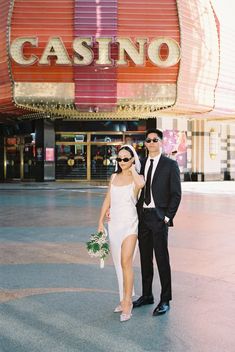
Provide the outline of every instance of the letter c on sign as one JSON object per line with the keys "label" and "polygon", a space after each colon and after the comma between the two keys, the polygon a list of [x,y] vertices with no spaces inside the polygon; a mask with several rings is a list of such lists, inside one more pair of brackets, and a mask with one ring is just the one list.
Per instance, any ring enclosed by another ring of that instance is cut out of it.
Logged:
{"label": "letter c on sign", "polygon": [[25,58],[23,52],[23,47],[25,43],[30,43],[32,46],[37,47],[38,45],[38,39],[35,37],[20,37],[22,38],[18,38],[13,41],[10,48],[10,54],[14,61],[19,64],[27,66],[32,65],[36,62],[38,61],[38,57],[36,55],[32,55],[28,58]]}

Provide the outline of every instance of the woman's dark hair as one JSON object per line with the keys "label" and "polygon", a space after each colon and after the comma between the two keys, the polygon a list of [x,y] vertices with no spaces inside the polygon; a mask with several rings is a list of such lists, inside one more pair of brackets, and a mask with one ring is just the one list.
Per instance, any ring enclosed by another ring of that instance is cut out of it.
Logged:
{"label": "woman's dark hair", "polygon": [[[127,146],[122,146],[124,147],[121,147],[119,151],[118,150],[118,154],[121,150],[125,150],[128,151],[131,155],[131,157],[134,157],[134,154],[132,150]],[[122,172],[122,170],[119,164],[120,163],[117,163],[118,167],[117,165],[117,171],[114,172],[117,173],[117,174]]]}

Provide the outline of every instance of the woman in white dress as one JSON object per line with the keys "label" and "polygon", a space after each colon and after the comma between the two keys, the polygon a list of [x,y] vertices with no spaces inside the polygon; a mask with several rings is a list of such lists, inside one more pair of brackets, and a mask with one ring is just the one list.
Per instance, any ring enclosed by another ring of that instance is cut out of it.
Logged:
{"label": "woman in white dress", "polygon": [[112,256],[116,271],[118,280],[120,301],[119,305],[115,308],[114,312],[121,312],[120,321],[126,321],[130,319],[132,310],[133,279],[133,261],[136,247],[138,231],[138,219],[136,205],[138,194],[140,190],[145,184],[143,176],[139,175],[140,169],[140,162],[137,154],[134,148],[130,145],[123,145],[118,152],[116,172],[111,177],[109,188],[102,206],[99,222],[98,231],[104,231],[104,222],[107,213],[110,209],[110,219],[108,225],[110,243]]}

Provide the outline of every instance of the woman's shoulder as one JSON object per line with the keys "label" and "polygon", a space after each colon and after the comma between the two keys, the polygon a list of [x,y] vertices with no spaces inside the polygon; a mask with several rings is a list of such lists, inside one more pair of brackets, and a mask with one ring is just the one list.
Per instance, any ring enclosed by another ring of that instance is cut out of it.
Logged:
{"label": "woman's shoulder", "polygon": [[117,173],[113,173],[110,178],[110,179],[111,184],[117,175]]}

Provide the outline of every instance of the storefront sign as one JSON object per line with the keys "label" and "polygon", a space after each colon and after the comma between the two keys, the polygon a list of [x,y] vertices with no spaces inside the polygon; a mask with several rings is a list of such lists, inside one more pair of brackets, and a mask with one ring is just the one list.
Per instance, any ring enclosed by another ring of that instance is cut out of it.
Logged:
{"label": "storefront sign", "polygon": [[17,144],[17,139],[15,138],[7,138],[6,140],[6,144],[9,145],[13,145]]}
{"label": "storefront sign", "polygon": [[54,161],[54,148],[46,148],[46,161]]}
{"label": "storefront sign", "polygon": [[[94,60],[95,65],[108,66],[124,66],[128,65],[128,56],[136,66],[145,66],[146,59],[149,59],[153,65],[163,68],[172,66],[178,63],[180,59],[180,48],[178,43],[173,39],[166,37],[158,37],[150,41],[146,38],[137,38],[134,43],[130,38],[120,38],[104,37],[100,38],[80,37],[75,38],[72,44],[73,51],[73,55],[70,57],[61,37],[51,37],[47,43],[41,56],[40,57],[32,53],[28,55],[28,51],[32,47],[36,48],[40,47],[38,37],[21,37],[16,39],[11,43],[10,51],[12,59],[19,65],[29,66],[36,63],[47,66],[51,64],[51,59],[56,58],[56,65],[68,65],[89,66]],[[111,58],[111,48],[112,44],[118,46],[118,59]],[[161,50],[163,46],[167,46],[167,55],[163,58],[161,54]],[[93,47],[97,47],[98,57],[95,61]],[[27,55],[24,53],[27,45]]]}

